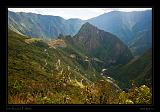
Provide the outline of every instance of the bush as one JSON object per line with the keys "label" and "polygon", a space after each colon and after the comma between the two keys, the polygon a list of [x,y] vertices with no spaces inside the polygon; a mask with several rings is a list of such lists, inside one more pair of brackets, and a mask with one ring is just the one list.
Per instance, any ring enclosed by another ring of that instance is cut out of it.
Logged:
{"label": "bush", "polygon": [[132,100],[135,104],[151,104],[152,102],[152,96],[151,89],[145,85],[140,86],[139,88],[137,87],[133,87],[129,90],[128,94],[128,98]]}
{"label": "bush", "polygon": [[135,103],[138,104],[151,104],[152,102],[152,94],[150,88],[149,88],[145,85],[143,85],[138,88],[138,93]]}

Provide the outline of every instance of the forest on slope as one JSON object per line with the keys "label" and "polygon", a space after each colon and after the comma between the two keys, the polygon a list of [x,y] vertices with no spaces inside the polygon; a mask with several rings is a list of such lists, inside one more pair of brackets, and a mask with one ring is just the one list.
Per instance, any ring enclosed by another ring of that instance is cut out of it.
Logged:
{"label": "forest on slope", "polygon": [[[8,59],[8,103],[11,104],[150,104],[152,101],[151,96],[152,98],[151,89],[145,85],[136,87],[134,86],[130,88],[129,92],[125,92],[120,89],[115,82],[107,77],[99,75],[96,71],[96,67],[93,67],[98,64],[97,62],[92,65],[92,62],[88,63],[85,52],[79,52],[79,50],[74,47],[69,47],[73,45],[68,45],[69,42],[64,42],[65,41],[70,39],[65,38],[63,42],[59,42],[60,43],[49,42],[20,35],[10,30],[9,29],[8,36],[9,41],[8,52],[9,50]],[[135,93],[135,96],[131,95]]]}

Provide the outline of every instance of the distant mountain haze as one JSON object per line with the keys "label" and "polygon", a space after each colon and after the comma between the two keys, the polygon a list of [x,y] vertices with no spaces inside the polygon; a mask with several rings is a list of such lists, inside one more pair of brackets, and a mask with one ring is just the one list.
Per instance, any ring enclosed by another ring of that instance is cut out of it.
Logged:
{"label": "distant mountain haze", "polygon": [[57,16],[53,16],[43,15],[31,13],[17,12],[17,13],[9,11],[8,14],[8,27],[13,30],[17,32],[21,32],[21,33],[26,35],[29,36],[42,38],[58,38],[56,37],[60,34],[67,35],[73,35],[79,30],[81,26],[84,22],[82,20],[78,19],[70,19],[66,20],[61,17]]}
{"label": "distant mountain haze", "polygon": [[98,27],[99,28],[112,33],[118,36],[123,42],[127,43],[132,39],[134,35],[140,31],[142,31],[148,29],[152,29],[152,11],[150,10],[146,11],[140,11],[128,12],[114,11],[107,13],[104,14],[94,18],[89,19],[88,21],[92,24]]}

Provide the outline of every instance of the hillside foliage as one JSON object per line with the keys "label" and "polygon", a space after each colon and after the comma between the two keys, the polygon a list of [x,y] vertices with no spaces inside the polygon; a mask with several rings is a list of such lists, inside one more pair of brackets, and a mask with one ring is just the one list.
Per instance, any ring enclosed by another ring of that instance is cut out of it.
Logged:
{"label": "hillside foliage", "polygon": [[[11,104],[152,104],[152,95],[151,88],[145,85],[141,86],[134,86],[127,92],[117,89],[113,84],[109,82],[103,77],[99,74],[100,68],[95,66],[102,64],[90,60],[89,58],[86,58],[87,53],[81,49],[69,43],[71,42],[70,38],[65,38],[62,44],[66,44],[65,46],[61,46],[60,40],[58,45],[50,47],[47,41],[37,39],[33,39],[30,37],[22,36],[10,30],[8,32],[8,103]],[[82,50],[84,52],[78,52]]]}

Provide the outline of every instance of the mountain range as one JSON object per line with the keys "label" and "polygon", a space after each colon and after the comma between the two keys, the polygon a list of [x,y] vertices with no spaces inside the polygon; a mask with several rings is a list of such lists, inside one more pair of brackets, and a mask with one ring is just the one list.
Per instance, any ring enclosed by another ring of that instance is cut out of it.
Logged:
{"label": "mountain range", "polygon": [[[131,50],[134,56],[135,55],[142,55],[146,50],[147,49],[151,48],[152,36],[152,13],[151,9],[146,11],[128,12],[114,11],[107,13],[101,15],[90,19],[88,20],[74,19],[70,19],[66,20],[61,17],[57,16],[52,16],[36,14],[33,13],[15,12],[8,11],[8,27],[13,30],[21,34],[27,35],[28,36],[42,38],[46,38],[51,39],[56,38],[60,35],[58,34],[66,35],[70,35],[72,36],[76,34],[84,23],[87,22],[96,26],[100,29],[105,30],[103,31],[109,32],[115,35],[127,45]],[[148,34],[150,35],[145,36],[146,32],[150,33]],[[138,43],[143,43],[143,47],[141,44]]]}
{"label": "mountain range", "polygon": [[61,17],[57,16],[42,15],[38,14],[30,13],[19,12],[15,13],[15,12],[8,11],[8,27],[17,32],[28,36],[40,38],[56,38],[59,34],[70,35],[74,35],[80,28],[83,23],[83,21],[79,19],[70,19],[66,20]]}
{"label": "mountain range", "polygon": [[150,30],[152,29],[152,11],[150,10],[146,10],[148,11],[140,11],[128,12],[114,11],[107,13],[101,15],[97,17],[89,19],[88,21],[92,24],[98,27],[99,28],[112,33],[118,36],[124,43],[128,44],[131,40],[135,38],[134,36],[143,31]]}

